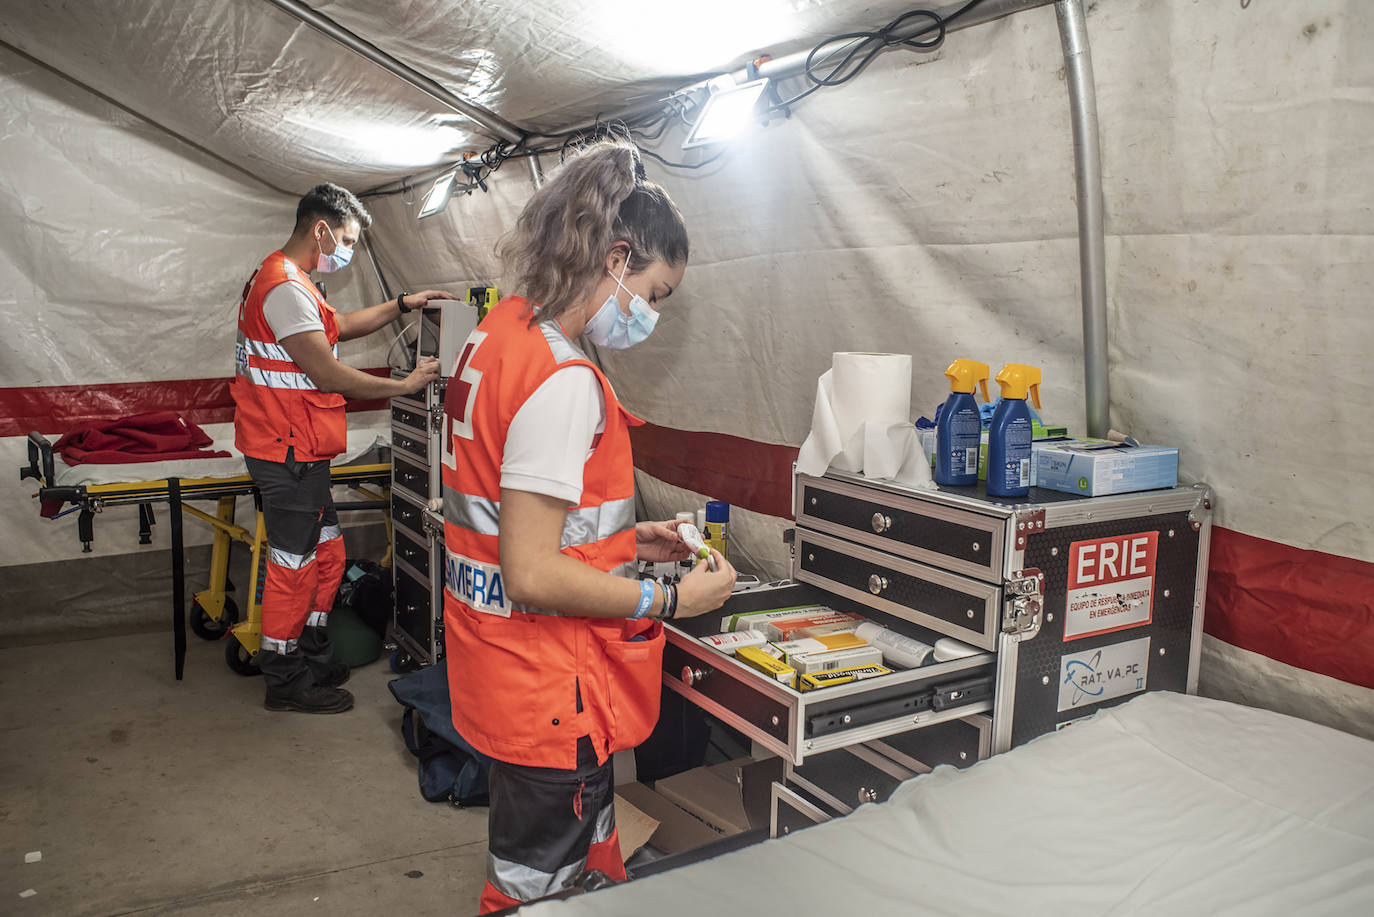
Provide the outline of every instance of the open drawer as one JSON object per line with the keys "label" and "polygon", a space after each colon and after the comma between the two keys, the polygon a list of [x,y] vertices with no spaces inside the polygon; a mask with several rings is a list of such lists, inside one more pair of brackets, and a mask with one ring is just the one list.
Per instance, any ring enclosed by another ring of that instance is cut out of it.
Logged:
{"label": "open drawer", "polygon": [[[799,766],[810,755],[990,710],[993,699],[995,656],[982,652],[957,660],[898,671],[880,677],[803,693],[780,683],[698,639],[717,630],[720,613],[668,624],[663,665],[663,684],[765,747]],[[722,610],[722,614],[806,604],[837,605],[835,599],[801,584],[738,594]],[[931,641],[936,635],[908,621],[885,616],[879,622],[916,639]]]}

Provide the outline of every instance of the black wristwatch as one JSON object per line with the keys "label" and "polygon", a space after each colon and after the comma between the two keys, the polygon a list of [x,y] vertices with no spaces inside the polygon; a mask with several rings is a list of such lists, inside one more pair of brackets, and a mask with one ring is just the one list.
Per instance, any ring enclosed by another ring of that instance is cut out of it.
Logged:
{"label": "black wristwatch", "polygon": [[397,296],[396,301],[397,307],[401,314],[407,314],[414,310],[404,304],[404,297],[411,294],[407,291],[404,291]]}

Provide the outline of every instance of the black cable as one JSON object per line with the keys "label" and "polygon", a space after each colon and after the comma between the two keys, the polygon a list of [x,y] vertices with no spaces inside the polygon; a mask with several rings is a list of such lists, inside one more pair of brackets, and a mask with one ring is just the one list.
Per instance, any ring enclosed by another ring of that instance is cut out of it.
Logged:
{"label": "black cable", "polygon": [[[812,48],[806,59],[804,74],[813,85],[790,99],[775,104],[769,108],[770,112],[789,107],[807,96],[824,87],[841,85],[857,76],[880,53],[888,48],[903,45],[923,50],[933,50],[941,46],[946,36],[948,25],[980,4],[983,0],[970,1],[946,17],[932,10],[916,9],[906,11],[878,30],[845,33],[827,38]],[[893,33],[914,18],[927,18],[930,24],[906,38],[896,38]],[[816,71],[838,55],[844,56],[822,76]],[[816,59],[826,48],[837,44],[841,45],[825,53],[821,61]],[[921,40],[933,32],[934,38]]]}
{"label": "black cable", "polygon": [[[857,31],[828,37],[813,47],[806,59],[804,74],[813,85],[789,99],[770,105],[768,112],[786,109],[822,88],[841,85],[853,79],[884,49],[903,45],[923,50],[934,50],[942,45],[950,24],[981,4],[984,0],[971,0],[947,16],[928,9],[907,10],[882,28],[872,31]],[[624,120],[602,121],[599,113],[591,126],[550,133],[523,131],[519,141],[498,140],[477,157],[479,166],[476,172],[463,171],[471,177],[468,183],[454,188],[452,193],[470,193],[477,188],[508,159],[557,153],[563,162],[569,148],[608,138],[631,142],[638,148],[635,138],[647,141],[658,140],[675,119],[691,128],[695,123],[688,118],[686,102],[681,105],[671,104],[676,116],[666,108],[634,118],[633,124]],[[672,161],[652,151],[640,148],[639,152],[667,167],[696,170],[717,161],[724,153],[726,148],[695,164]],[[897,38],[894,33],[914,18],[926,18],[930,24],[905,38]],[[360,193],[359,197],[384,197],[406,192],[405,186],[395,190],[382,190],[386,185]],[[461,168],[470,158],[444,165],[423,174],[438,173],[450,168]],[[533,138],[545,141],[562,140],[558,146],[530,147],[527,143]],[[822,75],[817,72],[838,56],[839,60]],[[934,38],[923,39],[933,32]]]}

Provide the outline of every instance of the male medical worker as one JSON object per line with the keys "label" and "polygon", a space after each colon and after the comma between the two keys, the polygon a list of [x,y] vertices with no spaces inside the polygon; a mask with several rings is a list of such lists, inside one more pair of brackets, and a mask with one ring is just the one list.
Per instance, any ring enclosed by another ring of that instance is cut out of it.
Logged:
{"label": "male medical worker", "polygon": [[287,242],[264,259],[246,283],[239,306],[234,380],[236,444],[261,495],[270,549],[263,595],[261,647],[256,659],[266,684],[266,710],[338,714],[351,708],[353,696],[339,686],[350,676],[348,666],[334,660],[325,627],[345,565],[345,552],[331,492],[330,461],[346,447],[345,399],[376,399],[416,392],[438,376],[438,361],[427,357],[401,381],[372,375],[338,361],[337,342],[365,336],[432,300],[456,298],[440,290],[400,294],[395,300],[349,313],[336,313],[310,278],[310,272],[329,273],[347,267],[361,232],[372,219],[358,198],[338,185],[322,184],[311,189],[299,202],[294,230]]}

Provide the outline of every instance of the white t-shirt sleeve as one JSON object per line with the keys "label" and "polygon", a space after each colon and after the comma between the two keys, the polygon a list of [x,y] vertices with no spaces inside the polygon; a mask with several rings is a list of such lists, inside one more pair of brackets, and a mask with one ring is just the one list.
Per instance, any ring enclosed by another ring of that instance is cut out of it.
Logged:
{"label": "white t-shirt sleeve", "polygon": [[268,292],[263,302],[264,317],[278,341],[295,334],[310,331],[325,331],[319,312],[319,308],[309,294],[294,282],[285,282],[276,285]]}
{"label": "white t-shirt sleeve", "polygon": [[595,436],[605,430],[605,398],[594,371],[589,366],[573,365],[556,371],[529,397],[517,412],[508,429],[501,469],[501,488],[548,495],[575,505],[581,500],[584,466],[591,453]]}

